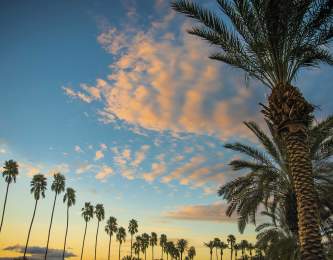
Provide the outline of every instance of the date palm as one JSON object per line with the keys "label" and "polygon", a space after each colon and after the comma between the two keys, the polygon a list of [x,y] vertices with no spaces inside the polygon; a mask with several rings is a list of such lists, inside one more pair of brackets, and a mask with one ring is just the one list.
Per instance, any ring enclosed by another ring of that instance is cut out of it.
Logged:
{"label": "date palm", "polygon": [[118,257],[119,255],[119,260],[121,259],[121,246],[124,241],[125,243],[126,237],[126,232],[125,228],[121,227],[119,227],[116,235],[116,238],[119,243],[119,252]]}
{"label": "date palm", "polygon": [[193,260],[196,255],[196,251],[194,246],[191,246],[188,250],[188,256],[190,260]]}
{"label": "date palm", "polygon": [[67,236],[69,220],[69,208],[74,205],[75,205],[76,199],[75,191],[74,189],[69,187],[70,188],[67,188],[63,198],[63,202],[67,204],[67,210],[66,227],[65,236],[63,252],[62,256],[63,260],[65,260],[65,254],[66,246]]}
{"label": "date palm", "polygon": [[157,244],[157,239],[158,241],[157,234],[155,232],[151,232],[150,241],[150,245],[152,249],[152,260],[154,260],[154,246],[158,245]]}
{"label": "date palm", "polygon": [[99,225],[102,220],[104,220],[105,216],[104,206],[101,204],[97,204],[95,207],[95,212],[94,212],[97,219],[97,228],[96,232],[95,247],[95,257],[94,259],[96,260],[97,250],[98,234],[99,229]]}
{"label": "date palm", "polygon": [[29,229],[26,243],[24,252],[23,259],[26,259],[26,255],[27,249],[29,243],[30,235],[35,216],[37,205],[38,202],[40,198],[45,198],[45,192],[47,188],[47,181],[43,174],[37,174],[33,176],[33,177],[30,184],[31,187],[30,192],[33,194],[35,201],[34,209],[32,218]]}
{"label": "date palm", "polygon": [[204,243],[204,246],[208,247],[210,250],[210,260],[212,260],[213,250],[215,246],[214,241],[209,241],[208,243]]}
{"label": "date palm", "polygon": [[84,247],[86,234],[87,229],[87,225],[89,221],[93,218],[94,213],[94,209],[93,204],[92,206],[90,202],[86,202],[84,206],[81,210],[81,214],[84,219],[85,223],[85,227],[83,239],[82,245],[81,252],[80,260],[82,260],[83,256]]}
{"label": "date palm", "polygon": [[149,246],[150,237],[147,233],[143,233],[141,236],[141,241],[142,251],[144,254],[145,260],[146,260],[146,253],[147,249]]}
{"label": "date palm", "polygon": [[233,256],[233,252],[235,243],[236,243],[236,239],[234,235],[230,234],[229,234],[227,238],[227,241],[230,247],[231,255],[231,260],[232,260]]}
{"label": "date palm", "polygon": [[180,256],[180,260],[182,260],[182,256],[184,252],[187,248],[188,244],[188,241],[184,239],[179,239],[177,242],[177,246],[175,247],[179,250]]}
{"label": "date palm", "polygon": [[48,252],[49,242],[51,231],[53,220],[54,213],[57,197],[60,193],[64,191],[65,187],[65,176],[59,173],[55,173],[53,177],[54,179],[51,185],[51,190],[55,192],[55,193],[52,210],[51,215],[50,223],[48,232],[48,236],[45,253],[44,258],[44,260],[46,260]]}
{"label": "date palm", "polygon": [[318,214],[319,214],[315,193],[313,174],[307,135],[310,120],[313,116],[314,107],[303,96],[298,88],[292,85],[295,78],[300,69],[317,66],[321,63],[333,64],[333,58],[327,47],[333,38],[332,27],[333,5],[331,0],[316,1],[282,0],[216,0],[223,14],[231,21],[230,25],[216,13],[187,0],[179,0],[172,3],[172,8],[200,22],[202,25],[194,26],[188,33],[198,36],[219,47],[221,51],[214,53],[209,57],[245,71],[251,77],[260,81],[271,91],[269,96],[267,105],[262,105],[264,117],[271,122],[277,132],[282,138],[286,145],[287,151],[287,160],[291,171],[297,202],[298,226],[302,259],[324,259],[319,228]]}
{"label": "date palm", "polygon": [[165,234],[161,234],[160,238],[161,254],[161,259],[163,260],[163,253],[164,253],[166,248],[164,247],[166,247],[167,237]]}
{"label": "date palm", "polygon": [[0,229],[0,234],[2,229],[5,212],[9,187],[9,186],[12,182],[16,183],[16,178],[19,173],[18,168],[18,163],[12,160],[8,160],[7,162],[6,160],[3,169],[2,175],[5,179],[6,184],[7,183],[5,198],[4,203],[1,220]]}
{"label": "date palm", "polygon": [[133,237],[138,231],[138,223],[135,219],[131,219],[129,223],[128,230],[129,234],[130,232],[131,238],[131,258],[132,256],[132,251]]}
{"label": "date palm", "polygon": [[111,245],[111,241],[113,234],[115,234],[117,231],[117,220],[116,218],[111,216],[107,221],[107,223],[105,227],[105,232],[108,234],[109,238],[108,255],[108,260],[110,260]]}

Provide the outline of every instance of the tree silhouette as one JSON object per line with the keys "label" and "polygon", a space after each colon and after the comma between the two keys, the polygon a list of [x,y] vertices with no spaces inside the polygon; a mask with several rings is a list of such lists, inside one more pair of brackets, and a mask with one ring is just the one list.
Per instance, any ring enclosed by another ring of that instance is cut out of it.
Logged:
{"label": "tree silhouette", "polygon": [[149,246],[150,237],[147,233],[143,233],[141,236],[141,242],[142,250],[144,254],[145,260],[146,260],[146,253],[147,249]]}
{"label": "tree silhouette", "polygon": [[40,198],[45,198],[45,192],[47,188],[47,181],[43,174],[37,174],[35,175],[34,175],[30,185],[31,187],[30,192],[34,195],[35,203],[33,214],[28,233],[26,244],[24,252],[23,259],[26,259],[26,254],[31,232],[32,227],[35,216],[37,205],[38,202]]}
{"label": "tree silhouette", "polygon": [[136,220],[135,219],[131,219],[129,223],[128,230],[131,236],[131,258],[132,256],[132,251],[133,243],[133,239],[134,233],[135,235],[138,231],[138,224]]}
{"label": "tree silhouette", "polygon": [[150,245],[152,248],[152,260],[154,260],[154,246],[158,245],[157,244],[157,239],[158,241],[157,234],[154,232],[152,232],[150,238]]}
{"label": "tree silhouette", "polygon": [[215,249],[216,256],[216,260],[218,260],[218,251],[217,253],[221,240],[218,238],[214,238],[214,242],[213,240]]}
{"label": "tree silhouette", "polygon": [[233,256],[233,252],[235,243],[236,243],[236,239],[234,235],[230,234],[229,236],[228,234],[227,241],[230,247],[231,255],[231,260],[232,260]]}
{"label": "tree silhouette", "polygon": [[5,181],[7,184],[5,198],[4,203],[1,220],[0,229],[0,234],[2,229],[5,212],[9,187],[9,186],[13,181],[15,184],[16,180],[16,176],[19,174],[18,167],[18,163],[12,160],[8,160],[10,161],[5,161],[5,163],[3,169],[2,175],[5,179]]}
{"label": "tree silhouette", "polygon": [[84,219],[85,223],[85,227],[83,239],[82,245],[81,252],[80,260],[82,260],[83,256],[84,247],[86,234],[87,229],[87,225],[89,221],[93,218],[94,211],[94,207],[92,206],[90,202],[86,202],[84,207],[81,210],[81,214]]}
{"label": "tree silhouette", "polygon": [[126,237],[126,232],[125,228],[121,227],[119,227],[116,235],[116,238],[119,243],[119,260],[121,259],[121,246],[124,241],[125,243]]}
{"label": "tree silhouette", "polygon": [[204,246],[208,247],[210,250],[210,260],[212,260],[212,256],[214,247],[215,247],[214,241],[209,241],[208,243],[204,243]]}
{"label": "tree silhouette", "polygon": [[187,249],[188,242],[184,239],[179,239],[177,242],[177,249],[179,250],[180,256],[180,260],[182,260],[182,256],[185,250],[186,249]]}
{"label": "tree silhouette", "polygon": [[95,207],[95,212],[94,212],[96,216],[98,224],[97,222],[97,226],[96,234],[95,247],[95,257],[94,259],[96,260],[97,250],[98,234],[100,221],[104,220],[105,216],[105,213],[104,208],[102,204],[97,204]]}
{"label": "tree silhouette", "polygon": [[105,227],[105,232],[109,235],[109,239],[108,254],[108,260],[110,260],[111,244],[112,235],[117,232],[117,220],[116,218],[111,216],[107,221],[107,223]]}
{"label": "tree silhouette", "polygon": [[66,246],[67,236],[69,220],[69,208],[74,205],[76,201],[75,190],[71,188],[67,188],[63,198],[63,202],[66,203],[67,201],[67,216],[65,236],[63,252],[62,256],[63,260],[65,259],[65,254]]}
{"label": "tree silhouette", "polygon": [[196,252],[195,247],[191,246],[188,250],[188,256],[190,260],[193,260],[196,255]]}
{"label": "tree silhouette", "polygon": [[55,195],[52,210],[49,228],[48,232],[48,236],[45,253],[44,258],[44,260],[46,260],[48,252],[49,242],[51,231],[54,213],[56,203],[57,195],[64,191],[65,187],[65,176],[59,173],[55,173],[53,177],[54,177],[53,183],[51,185],[51,190],[55,192]]}

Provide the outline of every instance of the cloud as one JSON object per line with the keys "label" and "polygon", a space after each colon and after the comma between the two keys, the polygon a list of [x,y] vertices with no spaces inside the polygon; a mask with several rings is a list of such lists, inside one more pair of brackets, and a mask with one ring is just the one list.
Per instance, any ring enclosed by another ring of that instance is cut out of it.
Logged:
{"label": "cloud", "polygon": [[96,175],[95,178],[99,180],[105,180],[109,175],[113,175],[114,173],[112,168],[106,165],[103,165],[100,170]]}
{"label": "cloud", "polygon": [[78,145],[75,145],[74,150],[74,151],[78,153],[82,153],[83,152],[82,148]]}
{"label": "cloud", "polygon": [[145,172],[143,175],[143,179],[148,182],[150,183],[154,181],[156,178],[164,173],[166,169],[165,163],[161,162],[162,163],[153,163],[151,167],[151,171],[149,172]]}
{"label": "cloud", "polygon": [[103,158],[104,156],[104,154],[102,150],[97,150],[95,154],[95,156],[94,160],[99,160]]}
{"label": "cloud", "polygon": [[107,147],[108,148],[106,144],[103,143],[101,144],[100,145],[101,150],[105,151],[106,149],[107,151]]}
{"label": "cloud", "polygon": [[79,174],[80,176],[80,174],[88,172],[94,169],[96,166],[92,164],[83,164],[79,166],[76,170],[76,174]]}
{"label": "cloud", "polygon": [[147,151],[149,150],[150,146],[148,145],[145,145],[141,146],[140,150],[135,153],[135,157],[134,159],[131,163],[131,165],[135,167],[139,166],[144,159],[145,159]]}
{"label": "cloud", "polygon": [[32,177],[34,175],[38,174],[42,172],[42,168],[39,164],[38,166],[30,164],[30,163],[23,162],[19,162],[20,170],[21,171],[27,175],[27,176]]}
{"label": "cloud", "polygon": [[69,165],[65,163],[61,163],[61,164],[56,165],[51,168],[46,175],[51,176],[56,173],[60,173],[65,174],[69,172],[70,170],[70,169]]}
{"label": "cloud", "polygon": [[227,208],[227,205],[221,202],[211,204],[203,205],[187,205],[179,207],[175,210],[165,212],[163,216],[166,218],[173,219],[181,220],[202,221],[226,222],[237,222],[237,218],[233,216],[228,218],[225,213]]}

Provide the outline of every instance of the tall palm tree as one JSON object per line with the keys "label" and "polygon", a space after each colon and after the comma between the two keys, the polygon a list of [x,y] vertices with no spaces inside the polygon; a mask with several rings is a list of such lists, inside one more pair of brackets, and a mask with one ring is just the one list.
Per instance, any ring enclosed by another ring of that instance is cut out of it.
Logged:
{"label": "tall palm tree", "polygon": [[125,243],[126,237],[126,232],[125,228],[121,227],[119,227],[116,235],[116,238],[119,243],[119,252],[118,257],[119,255],[119,260],[121,259],[121,246],[124,241]]}
{"label": "tall palm tree", "polygon": [[231,255],[231,260],[232,260],[233,256],[233,252],[235,243],[236,243],[236,239],[234,235],[230,234],[229,234],[227,238],[227,241],[230,247]]}
{"label": "tall palm tree", "polygon": [[169,254],[170,256],[173,249],[175,246],[173,242],[171,241],[167,241],[166,244],[165,249],[166,247],[166,251],[167,259],[168,260]]}
{"label": "tall palm tree", "polygon": [[235,260],[237,260],[238,249],[239,251],[241,248],[240,244],[236,244],[234,245],[235,255]]}
{"label": "tall palm tree", "polygon": [[97,250],[98,234],[99,229],[99,225],[102,220],[104,220],[105,216],[104,206],[101,204],[97,204],[95,207],[95,212],[94,212],[96,216],[98,222],[97,225],[96,235],[95,244],[95,257],[94,259],[96,260]]}
{"label": "tall palm tree", "polygon": [[141,239],[142,251],[144,254],[145,260],[146,260],[146,253],[147,249],[149,246],[150,237],[147,233],[143,233],[141,236]]}
{"label": "tall palm tree", "polygon": [[87,229],[87,225],[89,221],[93,218],[94,211],[94,207],[92,206],[90,202],[86,202],[84,206],[81,210],[81,214],[84,219],[85,223],[85,228],[82,245],[81,252],[80,260],[82,260],[83,256],[83,252],[84,248],[86,233]]}
{"label": "tall palm tree", "polygon": [[210,250],[210,260],[212,260],[212,256],[214,247],[215,247],[214,241],[209,241],[208,243],[204,243],[204,246],[208,247]]}
{"label": "tall palm tree", "polygon": [[218,246],[220,250],[220,260],[222,260],[223,254],[223,250],[229,247],[228,246],[228,245],[222,241],[221,240]]}
{"label": "tall palm tree", "polygon": [[241,240],[240,245],[242,255],[242,259],[244,259],[244,256],[245,252],[248,247],[248,241],[246,240]]}
{"label": "tall palm tree", "polygon": [[218,260],[218,251],[217,253],[221,240],[218,238],[214,238],[214,242],[213,240],[215,249],[216,256],[216,260]]}
{"label": "tall palm tree", "polygon": [[48,252],[49,241],[50,237],[53,218],[56,202],[57,197],[60,193],[64,191],[65,187],[65,179],[64,175],[60,174],[61,173],[57,173],[53,175],[54,179],[53,182],[51,186],[51,190],[55,192],[55,195],[52,209],[50,223],[48,232],[48,236],[45,253],[44,258],[46,260]]}
{"label": "tall palm tree", "polygon": [[310,120],[313,116],[314,107],[303,96],[297,87],[292,85],[299,70],[306,67],[314,67],[321,63],[333,64],[333,58],[327,47],[333,39],[332,28],[333,5],[331,0],[315,1],[283,0],[248,0],[240,1],[216,0],[223,14],[231,21],[230,26],[214,12],[200,6],[187,0],[177,0],[171,5],[174,9],[198,21],[202,24],[191,29],[189,33],[198,36],[222,49],[209,57],[245,71],[247,75],[260,81],[271,90],[268,100],[268,105],[262,105],[264,117],[270,121],[287,146],[287,159],[292,175],[297,202],[297,208],[302,259],[324,259],[323,251],[319,229],[318,213],[310,155],[310,150],[308,146],[307,132]]}
{"label": "tall palm tree", "polygon": [[133,237],[138,231],[138,223],[135,219],[131,219],[129,222],[128,231],[130,233],[131,237],[131,258],[132,256],[132,249]]}
{"label": "tall palm tree", "polygon": [[74,189],[69,187],[70,188],[67,188],[63,198],[63,201],[64,203],[67,202],[67,218],[66,225],[65,238],[64,243],[63,254],[62,256],[63,260],[65,259],[65,254],[66,246],[67,236],[69,220],[69,208],[74,205],[75,205],[76,200],[75,191]]}
{"label": "tall palm tree", "polygon": [[184,239],[179,239],[177,242],[177,249],[179,250],[180,256],[180,260],[182,260],[182,256],[184,252],[187,248],[188,244],[188,241]]}
{"label": "tall palm tree", "polygon": [[136,236],[136,240],[133,244],[133,248],[135,253],[136,254],[138,259],[140,259],[141,243],[142,243],[141,240],[142,239],[141,236]]}
{"label": "tall palm tree", "polygon": [[154,246],[158,245],[157,244],[157,239],[158,241],[157,234],[155,232],[151,232],[150,241],[150,245],[152,249],[152,260],[154,260]]}
{"label": "tall palm tree", "polygon": [[165,251],[166,244],[167,240],[167,236],[165,234],[161,234],[160,238],[161,254],[161,259],[163,260],[163,254]]}
{"label": "tall palm tree", "polygon": [[117,232],[117,220],[116,218],[111,216],[107,221],[107,223],[105,227],[105,232],[109,235],[109,239],[108,254],[108,260],[110,260],[111,243],[112,235]]}
{"label": "tall palm tree", "polygon": [[190,260],[193,260],[196,255],[196,251],[194,246],[191,246],[188,250],[188,256]]}
{"label": "tall palm tree", "polygon": [[252,243],[248,243],[248,248],[250,255],[250,259],[252,260],[253,259],[253,255],[252,252],[255,248],[255,247]]}
{"label": "tall palm tree", "polygon": [[18,169],[18,163],[12,160],[7,160],[9,161],[5,161],[2,174],[5,179],[5,181],[7,184],[5,198],[4,203],[1,220],[0,229],[0,234],[1,232],[3,223],[5,212],[6,205],[9,187],[9,186],[13,181],[15,184],[16,180],[16,176],[19,174]]}
{"label": "tall palm tree", "polygon": [[35,216],[37,205],[38,202],[40,198],[45,198],[45,192],[47,188],[47,181],[43,174],[37,174],[35,175],[34,175],[30,185],[31,187],[30,192],[34,195],[35,203],[33,214],[28,233],[25,249],[23,257],[23,259],[26,259],[26,254],[29,241],[30,237],[31,230]]}

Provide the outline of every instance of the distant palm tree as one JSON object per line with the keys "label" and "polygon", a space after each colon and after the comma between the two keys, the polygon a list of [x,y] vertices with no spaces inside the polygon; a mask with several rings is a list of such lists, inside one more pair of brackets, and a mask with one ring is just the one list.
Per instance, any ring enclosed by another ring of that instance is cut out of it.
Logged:
{"label": "distant palm tree", "polygon": [[163,260],[163,253],[165,252],[165,248],[167,240],[167,236],[165,234],[161,234],[160,238],[161,254],[161,259]]}
{"label": "distant palm tree", "polygon": [[242,259],[244,260],[244,254],[248,246],[248,241],[246,240],[241,240],[240,245],[242,255]]}
{"label": "distant palm tree", "polygon": [[95,244],[95,257],[94,259],[96,260],[97,250],[98,234],[100,221],[104,220],[105,216],[105,213],[104,208],[102,204],[97,204],[95,207],[95,214],[98,222],[97,225],[96,237]]}
{"label": "distant palm tree", "polygon": [[86,234],[87,228],[87,224],[93,216],[94,212],[94,208],[91,204],[90,202],[86,202],[84,207],[81,210],[82,213],[81,214],[84,219],[85,223],[85,229],[83,239],[81,253],[80,260],[82,260],[83,256],[83,252],[84,248]]}
{"label": "distant palm tree", "polygon": [[182,260],[182,256],[185,250],[186,249],[187,249],[188,244],[187,240],[183,239],[179,239],[177,242],[177,249],[179,250],[180,256],[180,260]]}
{"label": "distant palm tree", "polygon": [[196,251],[194,246],[191,246],[188,250],[188,256],[190,260],[193,260],[196,255]]}
{"label": "distant palm tree", "polygon": [[168,260],[168,259],[169,254],[172,258],[172,252],[174,251],[175,247],[174,243],[171,241],[167,241],[166,244],[166,248],[167,260]]}
{"label": "distant palm tree", "polygon": [[208,247],[210,250],[210,260],[212,260],[212,256],[214,247],[215,247],[214,241],[209,241],[208,243],[204,243],[204,246]]}
{"label": "distant palm tree", "polygon": [[15,184],[16,180],[16,176],[19,174],[18,169],[18,163],[12,160],[8,160],[10,161],[5,161],[2,174],[5,179],[5,182],[7,182],[6,194],[5,197],[2,215],[1,220],[0,228],[0,232],[1,232],[4,218],[6,205],[8,192],[10,183],[14,182]]}
{"label": "distant palm tree", "polygon": [[143,233],[141,236],[142,250],[144,254],[145,258],[145,260],[146,260],[146,253],[147,249],[149,246],[150,237],[147,233]]}
{"label": "distant palm tree", "polygon": [[26,254],[30,236],[31,230],[33,223],[36,211],[37,205],[37,203],[41,197],[44,198],[45,198],[45,192],[47,188],[47,181],[43,174],[37,174],[35,175],[34,175],[30,185],[31,187],[30,192],[33,193],[35,201],[35,204],[32,218],[28,233],[25,249],[23,259],[26,259]]}
{"label": "distant palm tree", "polygon": [[125,243],[126,237],[126,232],[125,228],[121,227],[119,227],[116,235],[116,238],[119,243],[119,260],[121,259],[121,246],[124,241]]}
{"label": "distant palm tree", "polygon": [[157,244],[157,239],[158,241],[157,234],[154,232],[152,232],[150,238],[150,245],[152,248],[152,260],[154,260],[154,246],[158,245]]}
{"label": "distant palm tree", "polygon": [[76,201],[75,190],[71,188],[67,188],[66,191],[65,196],[64,194],[63,200],[64,204],[67,200],[67,219],[66,224],[65,239],[64,243],[63,254],[62,256],[63,260],[65,259],[66,242],[67,240],[68,225],[69,221],[69,208],[74,205]]}
{"label": "distant palm tree", "polygon": [[129,223],[128,230],[131,235],[131,258],[132,256],[132,250],[133,244],[132,246],[133,242],[133,235],[137,233],[138,231],[138,223],[135,219],[131,219]]}
{"label": "distant palm tree", "polygon": [[110,260],[111,241],[112,235],[117,232],[117,220],[116,218],[111,216],[107,221],[107,223],[105,227],[105,232],[109,235],[109,239],[108,254],[108,260]]}
{"label": "distant palm tree", "polygon": [[235,260],[237,260],[238,249],[239,251],[241,248],[240,244],[236,244],[234,245],[235,255]]}
{"label": "distant palm tree", "polygon": [[142,239],[141,236],[136,236],[136,240],[133,244],[133,248],[135,253],[136,254],[138,259],[140,259],[141,243],[142,243],[141,240]]}
{"label": "distant palm tree", "polygon": [[222,241],[219,243],[218,249],[219,247],[220,251],[220,260],[222,260],[223,254],[223,250],[229,247],[228,246],[228,245]]}
{"label": "distant palm tree", "polygon": [[252,260],[253,259],[253,255],[252,252],[255,248],[253,244],[252,243],[248,243],[248,248],[250,255],[250,259]]}
{"label": "distant palm tree", "polygon": [[233,256],[233,252],[235,243],[236,243],[236,239],[234,235],[230,234],[229,236],[228,234],[227,241],[230,247],[231,253],[231,260],[232,260]]}
{"label": "distant palm tree", "polygon": [[215,249],[216,256],[216,260],[218,260],[218,251],[217,253],[221,240],[218,238],[214,238],[214,242],[213,240]]}
{"label": "distant palm tree", "polygon": [[65,187],[65,179],[64,175],[60,174],[61,173],[57,173],[53,175],[54,179],[53,182],[51,186],[51,190],[55,192],[55,195],[52,210],[50,224],[48,233],[48,237],[47,241],[45,254],[44,256],[44,260],[46,260],[48,252],[49,242],[51,231],[52,224],[53,220],[54,211],[58,194],[59,194],[64,191]]}

